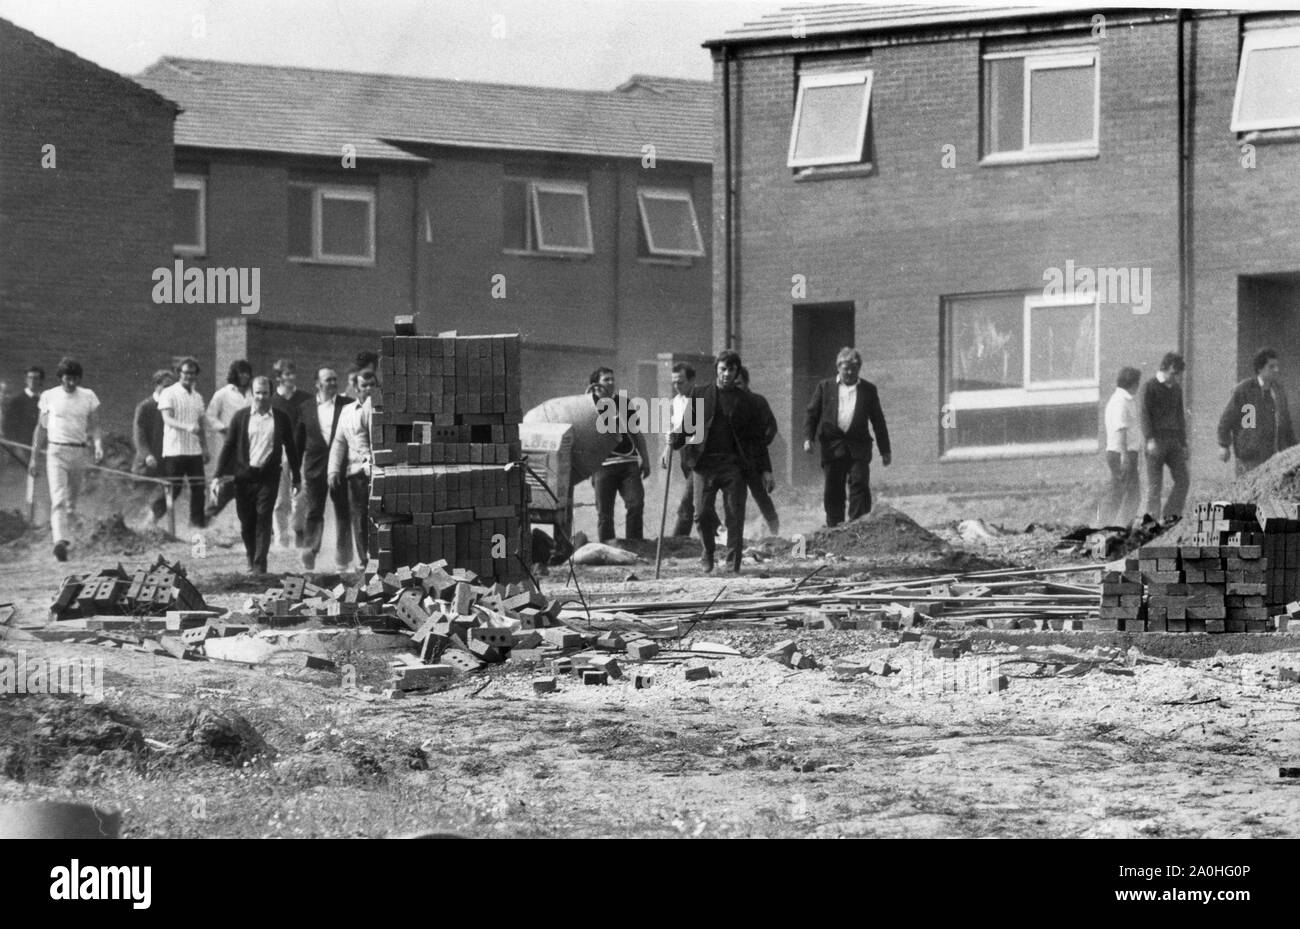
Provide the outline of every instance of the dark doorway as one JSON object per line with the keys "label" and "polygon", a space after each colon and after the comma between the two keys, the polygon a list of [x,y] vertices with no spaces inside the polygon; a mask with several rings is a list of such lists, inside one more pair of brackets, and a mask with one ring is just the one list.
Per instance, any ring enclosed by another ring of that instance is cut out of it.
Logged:
{"label": "dark doorway", "polygon": [[1254,374],[1252,360],[1255,352],[1262,347],[1271,347],[1279,353],[1283,386],[1293,406],[1300,395],[1300,272],[1290,274],[1249,277],[1240,276],[1238,287],[1238,330],[1237,375],[1241,380]]}
{"label": "dark doorway", "polygon": [[805,412],[809,400],[818,381],[836,375],[835,356],[842,347],[854,345],[855,321],[855,305],[851,302],[815,305],[797,305],[793,309],[792,371],[792,420],[788,434],[793,465],[791,479],[796,484],[811,484],[821,481],[819,450],[815,445],[813,455],[806,455],[802,449]]}

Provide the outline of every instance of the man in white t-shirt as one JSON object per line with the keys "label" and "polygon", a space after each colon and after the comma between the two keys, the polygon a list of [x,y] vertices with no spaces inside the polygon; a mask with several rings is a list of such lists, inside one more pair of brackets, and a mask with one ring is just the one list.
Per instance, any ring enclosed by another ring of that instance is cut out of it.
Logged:
{"label": "man in white t-shirt", "polygon": [[100,403],[94,391],[78,386],[83,376],[82,366],[74,359],[64,357],[56,370],[61,385],[42,392],[39,403],[39,419],[32,438],[33,451],[29,466],[31,475],[38,476],[41,444],[48,436],[47,466],[51,501],[51,524],[55,557],[60,561],[66,561],[76,523],[76,506],[85,470],[90,458],[90,447],[93,442],[93,461],[98,464],[103,459],[104,449],[97,414]]}
{"label": "man in white t-shirt", "polygon": [[173,505],[183,486],[189,486],[191,527],[202,528],[205,524],[205,465],[209,458],[206,436],[205,402],[195,386],[200,369],[196,359],[187,356],[178,366],[179,381],[163,391],[158,400],[158,407],[164,422],[163,447],[163,474],[173,481],[171,488]]}
{"label": "man in white t-shirt", "polygon": [[1116,389],[1107,402],[1104,418],[1106,437],[1106,456],[1110,479],[1107,495],[1100,514],[1101,525],[1127,526],[1136,515],[1141,499],[1141,490],[1138,466],[1139,453],[1143,446],[1136,396],[1141,374],[1137,368],[1124,367],[1119,370]]}

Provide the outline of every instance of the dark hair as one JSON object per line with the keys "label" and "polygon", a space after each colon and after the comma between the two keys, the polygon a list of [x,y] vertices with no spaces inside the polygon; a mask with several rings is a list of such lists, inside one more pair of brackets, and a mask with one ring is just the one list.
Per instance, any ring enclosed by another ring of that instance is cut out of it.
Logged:
{"label": "dark hair", "polygon": [[175,379],[174,373],[169,369],[157,369],[151,377],[152,386],[156,387],[159,386],[170,378],[174,383]]}
{"label": "dark hair", "polygon": [[379,354],[368,350],[363,350],[357,354],[355,361],[358,370],[377,367],[379,359]]}
{"label": "dark hair", "polygon": [[599,367],[591,373],[589,380],[589,385],[594,385],[599,383],[603,375],[607,373],[613,375],[614,371],[610,368],[606,367]]}
{"label": "dark hair", "polygon": [[45,369],[39,366],[34,365],[27,368],[24,373],[26,374],[35,372],[40,380],[44,381],[46,377]]}
{"label": "dark hair", "polygon": [[748,384],[750,379],[748,370],[746,366],[741,365],[738,370],[738,377],[744,380]]}
{"label": "dark hair", "polygon": [[1139,369],[1133,367],[1125,366],[1119,370],[1116,382],[1117,386],[1126,390],[1131,391],[1139,385],[1141,378],[1141,373]]}
{"label": "dark hair", "polygon": [[1267,347],[1263,347],[1253,356],[1253,365],[1256,375],[1267,365],[1269,361],[1278,359],[1278,354],[1274,349]]}
{"label": "dark hair", "polygon": [[56,376],[60,378],[64,377],[65,375],[80,378],[84,376],[83,368],[79,361],[73,358],[64,356],[60,361],[56,371]]}
{"label": "dark hair", "polygon": [[741,367],[742,363],[740,355],[733,350],[725,349],[717,354],[714,362],[715,366],[720,365]]}
{"label": "dark hair", "polygon": [[187,356],[176,361],[175,370],[179,375],[187,365],[192,365],[195,369],[196,375],[202,371],[197,359],[191,356]]}
{"label": "dark hair", "polygon": [[1182,355],[1176,352],[1168,352],[1163,357],[1160,364],[1160,370],[1175,373],[1180,373],[1186,369],[1185,361]]}
{"label": "dark hair", "polygon": [[358,386],[362,381],[372,380],[378,383],[378,376],[376,370],[370,367],[365,367],[356,372]]}
{"label": "dark hair", "polygon": [[227,384],[238,385],[240,372],[246,374],[251,378],[254,372],[250,363],[247,360],[242,359],[232,362],[229,368],[227,378]]}
{"label": "dark hair", "polygon": [[296,373],[296,364],[291,360],[286,358],[282,358],[277,360],[273,366],[273,372],[278,376],[288,373]]}
{"label": "dark hair", "polygon": [[687,380],[694,380],[696,376],[696,372],[692,365],[684,362],[678,362],[673,365],[671,369],[672,373],[680,373],[684,374]]}

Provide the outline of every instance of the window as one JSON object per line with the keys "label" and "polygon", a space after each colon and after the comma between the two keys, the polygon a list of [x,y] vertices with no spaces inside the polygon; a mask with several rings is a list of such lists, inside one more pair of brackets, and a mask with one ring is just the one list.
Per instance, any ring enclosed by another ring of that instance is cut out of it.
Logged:
{"label": "window", "polygon": [[174,229],[173,233],[174,251],[179,254],[204,255],[206,251],[206,227],[205,218],[206,184],[205,177],[198,175],[175,175],[174,180],[173,205],[174,217]]}
{"label": "window", "polygon": [[1097,155],[1099,143],[1099,79],[1098,56],[1095,50],[1057,49],[1034,52],[992,52],[984,56],[984,91],[983,112],[985,160],[1020,160],[1027,156],[1046,160],[1061,157]]}
{"label": "window", "polygon": [[942,444],[945,458],[980,458],[1030,454],[1096,451],[1098,439],[1099,367],[1099,306],[1096,299],[1060,299],[1019,293],[963,296],[945,299],[943,348],[946,403]]}
{"label": "window", "polygon": [[690,190],[641,187],[638,191],[638,205],[647,249],[650,255],[672,257],[698,257],[704,254],[703,244]]}
{"label": "window", "polygon": [[863,161],[873,77],[872,71],[801,74],[800,79],[789,148],[788,166],[795,168],[825,165],[858,163]]}
{"label": "window", "polygon": [[375,197],[373,189],[363,187],[290,183],[288,202],[288,246],[290,259],[345,264],[373,265],[375,256],[374,241]]}
{"label": "window", "polygon": [[1300,25],[1287,28],[1264,28],[1247,31],[1242,47],[1231,128],[1233,132],[1300,127]]}
{"label": "window", "polygon": [[593,254],[593,249],[587,185],[583,182],[505,178],[503,208],[503,242],[505,250],[557,254]]}

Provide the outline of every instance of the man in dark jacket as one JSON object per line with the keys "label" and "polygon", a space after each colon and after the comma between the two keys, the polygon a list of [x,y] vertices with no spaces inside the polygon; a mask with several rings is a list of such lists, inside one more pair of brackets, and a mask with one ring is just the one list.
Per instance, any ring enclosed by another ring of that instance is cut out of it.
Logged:
{"label": "man in dark jacket", "polygon": [[[305,494],[293,495],[290,491],[289,473],[286,468],[282,475],[278,493],[275,513],[279,543],[282,548],[303,547],[305,543]],[[273,368],[277,385],[271,400],[272,406],[287,414],[296,432],[303,408],[313,402],[314,394],[296,387],[296,365],[291,359],[281,358],[275,362]]]}
{"label": "man in dark jacket", "polygon": [[[695,522],[700,532],[704,550],[702,565],[706,572],[713,571],[718,523],[716,500],[718,492],[722,491],[727,531],[727,566],[730,571],[739,573],[741,565],[746,498],[745,472],[756,467],[752,457],[757,448],[765,448],[763,413],[750,394],[739,389],[736,382],[741,364],[740,356],[735,351],[725,350],[715,358],[715,382],[692,390],[681,432],[674,432],[672,440],[673,448],[684,448],[684,461],[691,471],[695,498]],[[702,400],[703,422],[695,422],[695,399]],[[771,472],[765,475],[766,489],[771,492]]]}
{"label": "man in dark jacket", "polygon": [[811,455],[814,440],[821,443],[821,461],[825,480],[823,500],[827,526],[836,526],[844,521],[846,479],[848,486],[848,518],[852,521],[869,513],[873,504],[869,484],[873,431],[880,450],[882,463],[888,467],[891,462],[891,447],[887,427],[875,385],[860,378],[861,356],[856,349],[845,347],[836,356],[837,378],[820,381],[806,409],[804,450]]}
{"label": "man in dark jacket", "polygon": [[[23,390],[5,399],[4,404],[3,415],[0,421],[3,425],[3,438],[23,444],[30,443],[39,419],[39,401],[45,378],[44,369],[38,366],[31,366],[25,373],[25,385]],[[18,452],[24,462],[29,461],[30,455],[26,452]]]}
{"label": "man in dark jacket", "polygon": [[353,555],[349,502],[347,487],[331,488],[328,482],[328,470],[330,450],[342,411],[353,400],[338,394],[338,376],[332,368],[321,368],[318,372],[316,401],[303,405],[296,429],[296,439],[302,451],[302,481],[306,498],[304,547],[301,555],[304,568],[312,571],[322,543],[326,497],[331,503],[335,518],[337,565],[343,570],[350,569]]}
{"label": "man in dark jacket", "polygon": [[763,423],[762,443],[749,455],[753,468],[745,473],[747,487],[765,521],[769,535],[776,536],[780,535],[779,517],[767,488],[771,483],[772,468],[769,447],[778,432],[778,424],[769,404],[763,395],[751,392],[748,369],[741,365],[737,380],[738,387],[749,394],[758,407]]}
{"label": "man in dark jacket", "polygon": [[1218,439],[1221,460],[1227,462],[1231,454],[1236,454],[1236,472],[1238,476],[1256,467],[1277,452],[1295,445],[1296,441],[1286,393],[1280,381],[1280,367],[1277,351],[1263,347],[1253,358],[1255,376],[1242,381],[1236,386],[1218,424]]}
{"label": "man in dark jacket", "polygon": [[[133,421],[133,437],[135,452],[132,471],[139,475],[156,478],[161,476],[164,423],[158,407],[158,399],[163,390],[175,383],[176,377],[170,369],[158,369],[152,376],[153,393],[139,403],[135,409]],[[156,492],[151,500],[150,507],[155,522],[161,519],[167,512],[167,495],[165,485],[155,485]]]}
{"label": "man in dark jacket", "polygon": [[[1159,521],[1164,516],[1181,517],[1190,483],[1187,459],[1186,423],[1181,381],[1186,366],[1182,355],[1169,351],[1163,357],[1155,377],[1147,380],[1140,389],[1140,417],[1143,434],[1146,438],[1147,512]],[[1168,500],[1161,506],[1164,467],[1169,468],[1173,483]]]}
{"label": "man in dark jacket", "polygon": [[286,461],[293,494],[297,495],[301,487],[299,452],[293,436],[294,429],[288,414],[271,406],[271,385],[268,378],[258,377],[253,381],[251,406],[238,410],[232,417],[218,461],[216,474],[218,478],[234,478],[236,508],[250,572],[266,573],[274,516],[274,509],[279,487],[282,461]]}

